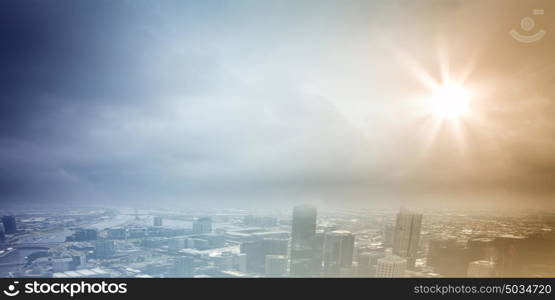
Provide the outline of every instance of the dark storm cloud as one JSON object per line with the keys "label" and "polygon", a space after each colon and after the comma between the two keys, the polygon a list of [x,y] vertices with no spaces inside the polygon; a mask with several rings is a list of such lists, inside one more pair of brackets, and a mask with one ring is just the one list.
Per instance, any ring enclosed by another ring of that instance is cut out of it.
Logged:
{"label": "dark storm cloud", "polygon": [[[1,57],[2,69],[1,76],[4,87],[1,92],[2,99],[7,99],[2,104],[2,134],[18,137],[24,134],[39,134],[50,129],[51,122],[78,121],[76,120],[57,120],[58,116],[51,114],[60,114],[65,110],[68,114],[84,112],[85,117],[88,105],[97,106],[96,101],[121,96],[123,92],[134,91],[140,87],[131,88],[129,84],[137,72],[127,73],[126,69],[136,67],[131,63],[133,54],[128,48],[121,50],[121,41],[117,39],[118,35],[123,38],[125,34],[114,17],[118,7],[100,2],[96,4],[86,1],[62,1],[50,3],[43,1],[20,2],[16,1],[3,2],[1,13],[4,26],[0,29],[3,42]],[[40,123],[43,118],[52,118],[46,124]]]}
{"label": "dark storm cloud", "polygon": [[[153,70],[152,61],[159,62],[162,54],[157,51],[166,33],[160,17],[150,10],[151,4],[147,2],[129,5],[124,2],[104,1],[2,1],[0,12],[2,45],[0,49],[0,79],[2,83],[0,111],[0,131],[2,151],[1,191],[6,196],[16,196],[20,193],[31,195],[41,194],[45,196],[70,189],[73,184],[77,190],[83,188],[80,184],[88,178],[104,177],[102,181],[114,181],[113,177],[129,167],[130,162],[117,162],[117,158],[100,158],[87,153],[89,148],[101,153],[104,147],[90,136],[99,122],[111,122],[118,113],[142,106],[148,107],[155,97],[163,97],[163,93],[172,93],[185,90],[191,95],[199,88],[198,69],[202,69],[203,74],[209,73],[212,62],[201,54],[184,54],[174,68],[180,68],[179,79]],[[108,132],[118,128],[105,128]]]}

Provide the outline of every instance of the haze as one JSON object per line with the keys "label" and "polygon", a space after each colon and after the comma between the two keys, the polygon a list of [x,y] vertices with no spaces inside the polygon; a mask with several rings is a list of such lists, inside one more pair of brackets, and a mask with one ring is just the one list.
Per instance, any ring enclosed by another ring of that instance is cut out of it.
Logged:
{"label": "haze", "polygon": [[[335,205],[413,204],[432,205],[513,205],[548,208],[553,206],[555,163],[555,42],[555,6],[552,1],[319,1],[3,1],[0,5],[0,83],[0,200],[3,205],[17,203],[87,203],[184,205],[263,206],[302,202],[320,202]],[[431,93],[422,80],[424,73],[439,83],[445,70],[454,78],[464,78],[463,86],[473,92],[469,109],[473,118],[462,118],[456,124],[434,120],[437,116],[421,113],[420,101]],[[544,28],[548,34],[535,43],[519,43],[508,32],[520,28],[520,20],[531,15],[536,22],[532,33]],[[532,9],[544,9],[544,16],[532,16]]]}

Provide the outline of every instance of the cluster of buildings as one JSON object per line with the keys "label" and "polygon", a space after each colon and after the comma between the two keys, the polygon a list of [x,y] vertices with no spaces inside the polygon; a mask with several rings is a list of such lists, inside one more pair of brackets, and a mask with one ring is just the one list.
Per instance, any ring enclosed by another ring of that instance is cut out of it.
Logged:
{"label": "cluster of buildings", "polygon": [[444,237],[436,238],[428,240],[427,265],[432,267],[440,274],[447,277],[550,277],[555,274],[555,247],[554,240],[552,235],[537,234],[529,236],[503,235],[490,238],[474,238],[467,240],[458,240],[452,237]]}
{"label": "cluster of buildings", "polygon": [[1,218],[0,231],[0,243],[4,243],[6,240],[6,235],[11,235],[16,233],[17,231],[17,227],[16,220],[15,216],[11,215],[7,215],[9,216],[4,216]]}
{"label": "cluster of buildings", "polygon": [[317,229],[317,212],[314,206],[296,206],[293,211],[289,269],[291,277],[404,277],[407,269],[414,268],[419,241],[422,219],[422,215],[403,210],[397,215],[396,224],[393,231],[392,248],[379,247],[375,248],[366,248],[356,243],[355,234],[349,231],[332,226]]}
{"label": "cluster of buildings", "polygon": [[[555,240],[549,219],[540,222],[520,220],[513,231],[506,230],[514,220],[502,219],[486,225],[482,222],[492,222],[492,218],[470,220],[453,216],[424,218],[421,213],[402,209],[395,215],[378,215],[370,219],[355,215],[319,216],[315,206],[301,205],[294,207],[291,217],[243,215],[229,215],[215,227],[213,217],[195,217],[189,228],[165,226],[166,218],[156,215],[149,218],[151,223],[139,219],[104,228],[89,227],[91,216],[72,218],[72,229],[62,242],[47,244],[29,244],[25,226],[18,231],[18,222],[14,215],[3,216],[0,228],[0,273],[3,265],[14,270],[1,275],[20,277],[204,277],[492,277],[546,277],[555,275]],[[10,261],[9,256],[12,251],[27,251],[26,261],[17,263]],[[99,218],[110,220],[112,215],[101,214]],[[39,225],[27,221],[34,228]],[[50,240],[47,236],[38,240]]]}

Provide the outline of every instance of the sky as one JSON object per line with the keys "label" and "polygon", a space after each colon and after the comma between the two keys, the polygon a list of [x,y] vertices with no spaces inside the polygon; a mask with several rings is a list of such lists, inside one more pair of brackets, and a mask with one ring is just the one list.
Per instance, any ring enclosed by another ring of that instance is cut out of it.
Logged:
{"label": "sky", "polygon": [[[555,34],[555,4],[551,1],[484,0],[321,1],[140,1],[46,1],[8,0],[0,2],[0,199],[2,205],[29,203],[47,205],[91,203],[129,205],[260,207],[311,201],[335,206],[396,204],[478,206],[490,203],[495,206],[514,205],[553,208],[555,191]],[[424,104],[431,94],[424,77],[440,83],[447,73],[471,93],[469,114],[453,120],[441,120]],[[548,34],[534,43],[520,43],[508,33],[513,29],[527,35],[543,29]],[[522,30],[520,20],[528,16],[535,20],[534,29]],[[544,9],[544,15],[533,15],[533,9]]]}

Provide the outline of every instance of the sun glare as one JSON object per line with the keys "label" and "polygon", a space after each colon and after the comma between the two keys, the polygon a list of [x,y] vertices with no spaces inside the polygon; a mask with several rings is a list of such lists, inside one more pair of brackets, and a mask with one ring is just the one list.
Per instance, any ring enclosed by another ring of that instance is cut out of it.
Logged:
{"label": "sun glare", "polygon": [[432,109],[434,113],[443,118],[456,118],[468,112],[469,106],[469,100],[470,96],[467,90],[465,90],[462,86],[450,83],[439,86],[433,91],[432,98]]}
{"label": "sun glare", "polygon": [[417,61],[408,55],[400,55],[401,61],[420,83],[422,93],[415,94],[411,102],[415,118],[420,123],[424,133],[424,153],[436,145],[436,141],[440,138],[454,138],[449,142],[455,142],[459,150],[464,153],[467,149],[466,141],[469,133],[467,129],[484,121],[477,110],[482,105],[477,105],[483,96],[477,88],[476,82],[472,83],[467,82],[476,63],[472,59],[463,65],[453,68],[450,63],[448,50],[441,46],[438,50],[438,72],[431,73]]}

